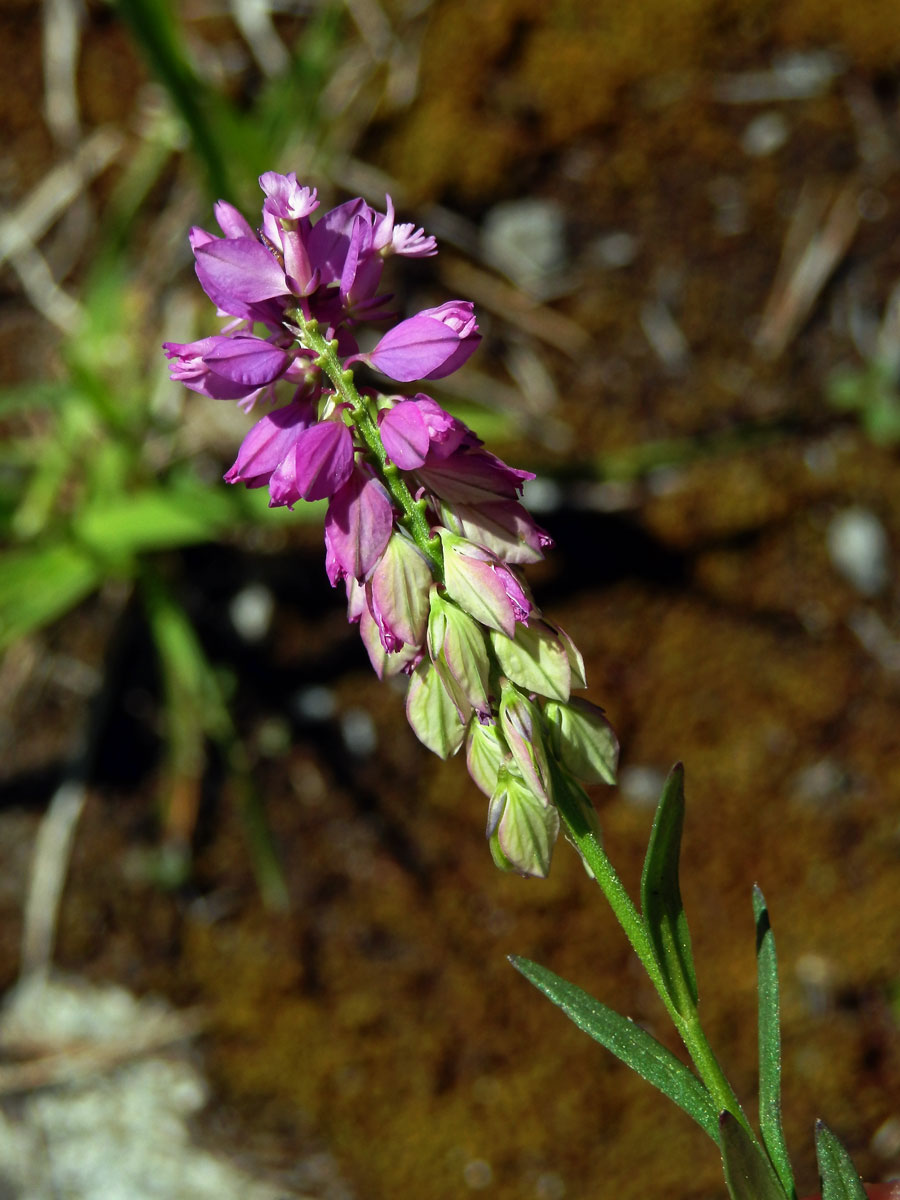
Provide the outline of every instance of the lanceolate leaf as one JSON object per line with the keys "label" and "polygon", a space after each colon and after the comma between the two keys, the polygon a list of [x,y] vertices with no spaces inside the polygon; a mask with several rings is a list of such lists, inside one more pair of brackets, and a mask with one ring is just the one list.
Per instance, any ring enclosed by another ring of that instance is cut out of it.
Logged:
{"label": "lanceolate leaf", "polygon": [[546,968],[520,956],[510,956],[511,963],[570,1018],[581,1029],[661,1091],[696,1121],[712,1139],[718,1143],[718,1121],[714,1105],[705,1087],[687,1067],[653,1037],[631,1021],[607,1007],[580,988],[564,980]]}
{"label": "lanceolate leaf", "polygon": [[784,1138],[781,1116],[781,1051],[779,990],[775,944],[763,893],[757,886],[753,889],[753,907],[756,924],[758,1008],[759,1084],[759,1120],[763,1141],[786,1192],[791,1198],[795,1195],[793,1176]]}
{"label": "lanceolate leaf", "polygon": [[763,1151],[755,1145],[746,1131],[731,1113],[723,1112],[719,1119],[720,1141],[725,1178],[732,1200],[786,1200],[786,1194],[771,1164]]}
{"label": "lanceolate leaf", "polygon": [[824,1122],[820,1121],[816,1125],[816,1145],[821,1185],[822,1200],[866,1200],[866,1194],[860,1179],[845,1148]]}
{"label": "lanceolate leaf", "polygon": [[641,885],[641,899],[644,919],[658,963],[673,1001],[681,1014],[685,1015],[696,1007],[698,997],[689,930],[679,888],[679,860],[684,814],[683,766],[677,763],[667,778],[654,820],[644,864]]}

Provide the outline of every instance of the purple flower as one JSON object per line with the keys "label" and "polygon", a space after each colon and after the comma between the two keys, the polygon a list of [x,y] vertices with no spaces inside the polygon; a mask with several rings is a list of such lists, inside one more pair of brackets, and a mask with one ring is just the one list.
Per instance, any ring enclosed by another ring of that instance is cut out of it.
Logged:
{"label": "purple flower", "polygon": [[282,221],[295,222],[307,217],[319,206],[316,189],[299,186],[295,172],[283,175],[273,171],[265,173],[259,177],[259,184],[266,196],[262,210]]}
{"label": "purple flower", "polygon": [[249,487],[260,487],[268,483],[271,476],[292,451],[300,434],[311,426],[314,420],[314,410],[309,403],[295,401],[267,414],[250,429],[243,440],[236,460],[224,477],[227,483],[243,482]]}
{"label": "purple flower", "polygon": [[505,562],[515,564],[533,563],[542,560],[544,550],[553,544],[551,536],[535,523],[528,511],[518,501],[507,499],[496,499],[477,504],[440,504],[440,511],[444,526],[489,551]]}
{"label": "purple flower", "polygon": [[475,350],[480,341],[473,305],[469,302],[451,301],[432,309],[427,309],[395,326],[386,333],[370,353],[359,355],[360,359],[391,378],[400,381],[443,378],[459,368]]}
{"label": "purple flower", "polygon": [[287,505],[290,509],[299,498],[311,501],[331,497],[348,481],[353,468],[353,442],[349,429],[338,419],[321,421],[301,431],[292,448],[269,479],[270,506]]}
{"label": "purple flower", "polygon": [[281,376],[293,361],[285,351],[260,338],[245,334],[231,336],[215,335],[189,344],[165,343],[163,349],[171,361],[170,372],[171,378],[200,393],[215,399],[244,399]]}
{"label": "purple flower", "polygon": [[348,575],[362,582],[369,576],[384,554],[390,538],[393,525],[393,510],[387,493],[381,484],[359,466],[353,468],[348,481],[333,494],[325,520],[326,570],[333,586]]}
{"label": "purple flower", "polygon": [[394,254],[409,257],[418,257],[433,256],[438,252],[435,238],[425,234],[423,229],[411,223],[396,225],[393,203],[390,196],[386,194],[386,214],[377,217],[373,228],[373,248],[383,255]]}
{"label": "purple flower", "polygon": [[242,236],[237,238],[212,239],[202,244],[195,244],[196,273],[203,289],[220,311],[226,314],[250,320],[263,320],[265,311],[257,308],[260,303],[291,294],[283,269],[272,252],[253,238]]}
{"label": "purple flower", "polygon": [[495,456],[479,447],[462,447],[444,459],[432,450],[423,468],[417,470],[417,477],[428,490],[449,503],[476,505],[501,499],[516,499],[521,492],[524,482],[535,477],[533,473],[510,467]]}
{"label": "purple flower", "polygon": [[458,447],[467,431],[465,426],[446,412],[432,398],[420,393],[412,400],[403,400],[381,414],[380,429],[383,444],[390,459],[401,469],[410,470],[423,465],[432,451],[438,458],[448,455]]}

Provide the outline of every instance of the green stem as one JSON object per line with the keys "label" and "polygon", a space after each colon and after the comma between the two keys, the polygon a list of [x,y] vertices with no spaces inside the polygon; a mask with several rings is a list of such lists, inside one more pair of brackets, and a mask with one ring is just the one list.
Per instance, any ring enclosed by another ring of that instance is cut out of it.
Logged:
{"label": "green stem", "polygon": [[557,806],[568,835],[590,869],[667,1010],[701,1079],[706,1086],[719,1112],[726,1110],[737,1119],[756,1145],[757,1139],[702,1029],[696,1009],[692,1009],[685,1015],[679,1012],[670,994],[656,959],[643,919],[622,883],[602,845],[587,823],[578,804],[563,786],[558,791]]}
{"label": "green stem", "polygon": [[443,560],[440,539],[432,534],[426,515],[427,501],[414,499],[398,468],[387,458],[369,402],[356,388],[353,371],[344,368],[337,354],[337,341],[327,341],[320,331],[317,320],[307,318],[298,307],[286,314],[296,327],[300,344],[317,354],[315,362],[327,375],[340,399],[349,406],[350,417],[370,455],[381,481],[403,514],[403,523],[419,548],[427,556],[438,583],[443,581]]}

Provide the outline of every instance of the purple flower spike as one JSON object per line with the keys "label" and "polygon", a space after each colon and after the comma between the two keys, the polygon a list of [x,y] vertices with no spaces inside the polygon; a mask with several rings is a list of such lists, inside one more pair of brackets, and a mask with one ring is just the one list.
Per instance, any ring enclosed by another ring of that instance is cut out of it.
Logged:
{"label": "purple flower spike", "polygon": [[291,509],[298,499],[313,501],[331,497],[348,481],[353,468],[353,443],[349,429],[339,420],[326,420],[311,426],[300,433],[294,447],[272,475],[269,482],[270,506],[286,505]]}
{"label": "purple flower spike", "polygon": [[393,512],[390,500],[383,486],[359,467],[355,467],[348,480],[332,497],[325,520],[326,568],[332,587],[348,575],[361,582],[365,580],[376,566],[384,553],[390,538],[393,525]]}
{"label": "purple flower spike", "polygon": [[426,310],[400,323],[386,333],[370,353],[361,355],[361,359],[390,378],[405,382],[420,379],[438,379],[449,375],[466,361],[480,342],[473,306],[470,302],[452,301],[433,309]]}
{"label": "purple flower spike", "polygon": [[314,419],[314,411],[309,403],[296,401],[269,413],[249,430],[242,443],[236,460],[224,477],[227,483],[243,482],[249,487],[259,487],[268,483],[271,476],[292,451],[300,434],[311,425]]}

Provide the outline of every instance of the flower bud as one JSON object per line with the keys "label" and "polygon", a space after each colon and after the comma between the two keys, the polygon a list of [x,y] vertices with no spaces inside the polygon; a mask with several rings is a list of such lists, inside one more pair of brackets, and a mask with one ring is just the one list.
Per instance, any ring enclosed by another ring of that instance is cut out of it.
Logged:
{"label": "flower bud", "polygon": [[615,784],[619,748],[616,736],[600,708],[579,697],[572,697],[567,704],[550,700],[544,706],[544,716],[549,732],[550,744],[553,754],[564,767],[580,780],[589,783],[603,782],[609,784]]}
{"label": "flower bud", "polygon": [[489,805],[487,835],[494,862],[501,870],[516,871],[523,875],[545,878],[549,872],[552,851],[559,831],[559,815],[556,808],[531,791],[524,781],[505,768],[501,768],[499,779]]}
{"label": "flower bud", "polygon": [[474,707],[480,721],[488,721],[491,709],[488,693],[489,663],[484,634],[476,622],[454,604],[440,595],[437,588],[433,587],[431,592],[427,636],[429,655],[447,690],[459,710],[462,719],[467,719],[469,713]]}
{"label": "flower bud", "polygon": [[587,688],[587,684],[583,658],[577,647],[567,633],[559,627],[551,625],[565,646],[568,656],[571,674],[571,687],[579,689]]}
{"label": "flower bud", "polygon": [[444,529],[439,529],[444,558],[445,586],[448,594],[467,612],[483,625],[512,637],[517,621],[526,622],[533,608],[522,585],[512,571],[486,550]]}
{"label": "flower bud", "polygon": [[386,650],[390,652],[405,644],[421,646],[425,640],[429,609],[429,590],[433,582],[432,572],[424,555],[403,533],[395,532],[391,536],[386,549],[372,576],[369,594],[369,603],[372,614],[378,624]]}
{"label": "flower bud", "polygon": [[461,718],[456,705],[445,690],[438,672],[427,659],[419,663],[412,674],[406,698],[406,712],[409,723],[419,740],[442,759],[446,759],[457,752],[465,737],[466,722]]}
{"label": "flower bud", "polygon": [[349,429],[338,419],[320,421],[300,433],[292,450],[273,473],[269,482],[270,506],[287,505],[290,509],[298,499],[313,501],[333,496],[349,479],[353,469],[354,457],[353,443]]}
{"label": "flower bud", "polygon": [[571,673],[566,647],[549,626],[541,621],[533,621],[527,627],[519,623],[512,639],[494,630],[490,634],[491,644],[502,671],[510,680],[526,691],[561,701],[569,700]]}
{"label": "flower bud", "polygon": [[521,564],[539,562],[543,557],[543,550],[552,545],[551,537],[534,522],[525,508],[517,500],[501,499],[474,504],[440,502],[439,508],[442,524],[455,533],[484,548],[508,564]]}
{"label": "flower bud", "polygon": [[398,649],[388,653],[383,644],[381,632],[375,619],[366,605],[359,617],[360,636],[369,657],[372,667],[379,679],[390,678],[405,671],[408,675],[411,670],[423,657],[423,652],[420,646],[401,643]]}
{"label": "flower bud", "polygon": [[326,551],[326,569],[332,586],[348,575],[360,581],[369,577],[388,547],[393,525],[393,511],[389,497],[383,485],[360,467],[354,466],[347,482],[335,492],[328,507],[324,527]]}
{"label": "flower bud", "polygon": [[484,724],[476,721],[470,723],[466,754],[468,771],[474,782],[488,797],[492,796],[496,788],[501,767],[512,759],[495,722]]}
{"label": "flower bud", "polygon": [[499,708],[499,721],[501,733],[510,751],[516,768],[533,792],[549,803],[552,798],[551,775],[545,747],[541,715],[537,707],[512,684],[503,686]]}
{"label": "flower bud", "polygon": [[400,381],[442,378],[452,373],[468,359],[481,341],[472,303],[452,300],[433,309],[427,309],[396,325],[385,334],[371,352],[360,356],[362,360],[392,379]]}

